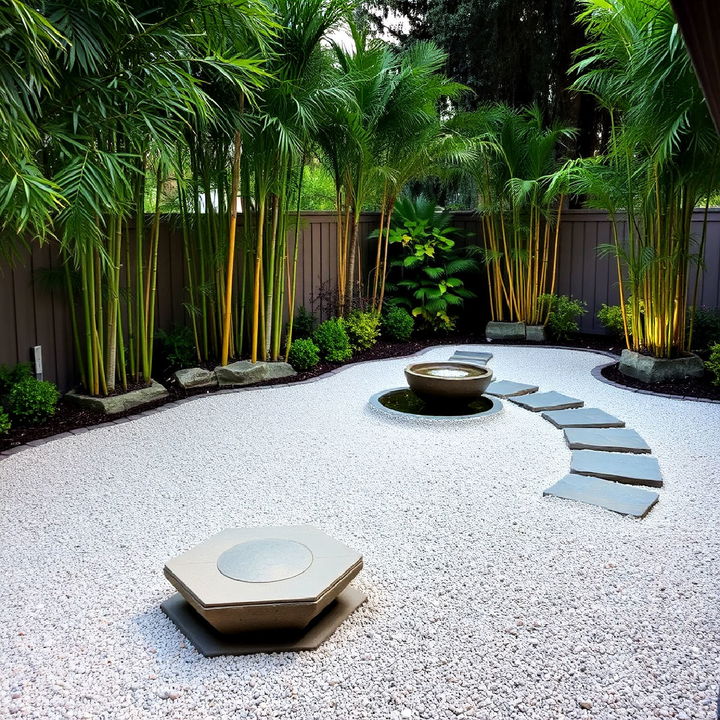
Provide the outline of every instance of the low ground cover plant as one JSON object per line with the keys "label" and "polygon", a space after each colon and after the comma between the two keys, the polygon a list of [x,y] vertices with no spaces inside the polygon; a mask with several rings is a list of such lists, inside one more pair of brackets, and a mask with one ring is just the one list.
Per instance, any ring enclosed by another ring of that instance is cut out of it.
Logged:
{"label": "low ground cover plant", "polygon": [[288,356],[288,361],[296,371],[301,372],[309,370],[317,365],[320,360],[320,351],[317,345],[309,338],[298,338],[292,342]]}
{"label": "low ground cover plant", "polygon": [[322,359],[329,362],[344,362],[348,360],[352,357],[352,350],[349,337],[342,319],[338,318],[331,318],[318,325],[313,334],[313,340],[319,349]]}

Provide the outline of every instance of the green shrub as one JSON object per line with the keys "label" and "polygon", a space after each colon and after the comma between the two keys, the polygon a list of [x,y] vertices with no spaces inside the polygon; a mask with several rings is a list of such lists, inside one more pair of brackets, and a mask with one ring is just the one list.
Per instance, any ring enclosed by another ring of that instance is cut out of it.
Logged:
{"label": "green shrub", "polygon": [[55,385],[51,382],[41,381],[31,377],[27,377],[14,385],[10,390],[6,399],[6,407],[11,418],[22,424],[29,425],[39,424],[43,422],[54,414],[60,395]]}
{"label": "green shrub", "polygon": [[353,351],[360,351],[368,349],[377,343],[379,332],[380,319],[377,313],[355,310],[348,314],[344,321],[346,331],[350,340]]}
{"label": "green shrub", "polygon": [[166,371],[170,372],[181,369],[191,367],[197,364],[197,358],[192,330],[185,326],[177,326],[166,331],[161,329],[156,332],[155,337],[159,346],[160,361]]}
{"label": "green shrub", "polygon": [[4,396],[11,390],[12,386],[25,379],[34,377],[30,365],[26,363],[22,363],[14,366],[0,366],[0,397]]}
{"label": "green shrub", "polygon": [[349,360],[352,355],[352,351],[349,338],[342,319],[333,318],[322,323],[318,326],[313,334],[313,340],[318,347],[322,358],[327,361],[332,362],[343,362]]}
{"label": "green shrub", "polygon": [[563,340],[568,338],[579,331],[578,319],[587,312],[586,305],[583,301],[571,298],[564,295],[559,296],[550,294],[542,294],[537,301],[549,311],[547,325],[551,335],[556,339]]}
{"label": "green shrub", "polygon": [[394,341],[405,342],[409,340],[412,334],[414,327],[414,319],[411,314],[401,307],[397,306],[390,306],[384,314],[381,322],[382,334],[386,339]]}
{"label": "green shrub", "polygon": [[288,361],[296,371],[301,372],[307,371],[317,365],[320,360],[320,352],[318,347],[311,339],[303,338],[293,340],[290,349],[288,356]]}
{"label": "green shrub", "polygon": [[705,367],[714,375],[713,384],[720,385],[720,343],[716,343],[710,347],[710,353],[708,361],[705,363]]}
{"label": "green shrub", "polygon": [[0,408],[0,435],[6,434],[11,428],[11,422],[9,417],[7,413]]}
{"label": "green shrub", "polygon": [[317,326],[317,321],[314,315],[303,306],[300,306],[297,311],[293,321],[293,337],[298,338],[311,338]]}
{"label": "green shrub", "polygon": [[693,324],[692,349],[703,350],[719,343],[720,343],[720,311],[702,306],[690,310],[687,327],[689,332],[691,320]]}
{"label": "green shrub", "polygon": [[[597,317],[603,326],[614,335],[621,338],[624,337],[624,326],[621,306],[617,305],[609,306],[603,303],[600,310],[597,313]],[[632,308],[630,303],[628,303],[625,310],[628,322],[629,330],[632,322]]]}

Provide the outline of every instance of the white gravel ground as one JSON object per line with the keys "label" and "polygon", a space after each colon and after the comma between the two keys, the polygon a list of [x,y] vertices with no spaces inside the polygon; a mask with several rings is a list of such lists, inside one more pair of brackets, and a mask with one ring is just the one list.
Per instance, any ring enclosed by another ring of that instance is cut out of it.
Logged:
{"label": "white gravel ground", "polygon": [[[556,720],[564,718],[714,718],[720,639],[720,405],[661,399],[616,389],[592,379],[590,369],[606,359],[598,355],[564,350],[493,347],[495,375],[562,391],[622,417],[650,442],[667,480],[658,506],[641,522],[588,506],[542,497],[543,490],[568,471],[569,456],[561,433],[538,416],[505,402],[505,411],[492,421],[450,427],[397,425],[366,411],[367,398],[380,389],[402,385],[403,359],[355,366],[319,382],[208,397],[127,424],[100,429],[25,451],[0,463],[0,717],[133,719],[310,718],[457,718]],[[370,599],[322,648],[311,653],[206,659],[196,653],[158,608],[172,590],[161,574],[164,560],[230,525],[312,523],[364,553],[366,567],[356,581]],[[452,347],[428,351],[425,359],[447,359]]]}

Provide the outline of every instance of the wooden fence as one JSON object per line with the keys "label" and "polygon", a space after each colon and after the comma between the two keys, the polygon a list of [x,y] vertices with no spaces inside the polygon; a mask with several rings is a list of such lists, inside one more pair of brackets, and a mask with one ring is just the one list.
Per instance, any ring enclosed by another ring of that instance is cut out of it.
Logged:
{"label": "wooden fence", "polygon": [[[50,244],[35,248],[12,266],[0,267],[0,365],[29,361],[31,347],[42,345],[45,378],[54,381],[64,390],[76,383],[69,319],[64,292],[47,280],[60,268],[55,247]],[[596,246],[611,241],[611,226],[603,212],[571,209],[565,213],[561,228],[557,292],[585,300],[589,310],[582,320],[582,331],[601,334],[603,330],[595,315],[602,303],[618,304],[618,296],[614,259],[598,257]],[[323,287],[333,288],[336,280],[336,233],[335,214],[327,212],[303,213],[297,282],[297,304],[309,307]],[[158,268],[157,327],[166,329],[186,322],[185,269],[183,260],[181,239],[170,221],[162,227]],[[710,210],[705,261],[702,269],[698,304],[720,309],[720,210]],[[361,229],[366,264],[372,242],[366,236],[378,225],[378,214],[369,213],[362,216]],[[472,212],[459,212],[454,215],[454,224],[478,237],[480,225]],[[695,224],[699,236],[702,214],[697,212]],[[481,278],[478,289],[484,299],[485,286]],[[477,320],[480,327],[486,318],[480,313]]]}

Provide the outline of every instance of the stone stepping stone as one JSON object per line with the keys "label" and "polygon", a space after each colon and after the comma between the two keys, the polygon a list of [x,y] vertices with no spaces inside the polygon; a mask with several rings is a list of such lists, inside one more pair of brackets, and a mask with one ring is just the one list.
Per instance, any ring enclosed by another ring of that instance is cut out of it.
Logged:
{"label": "stone stepping stone", "polygon": [[572,408],[579,408],[584,405],[584,401],[554,391],[539,393],[534,393],[528,396],[517,398],[510,398],[511,402],[534,412],[538,412],[546,410],[558,410]]}
{"label": "stone stepping stone", "polygon": [[645,485],[653,487],[662,487],[663,481],[658,460],[652,456],[589,450],[575,450],[572,454],[570,472],[582,475],[588,475],[633,485]]}
{"label": "stone stepping stone", "polygon": [[658,493],[609,481],[598,477],[580,475],[571,473],[546,490],[543,495],[578,501],[597,506],[614,512],[639,518],[644,517],[659,499]]}
{"label": "stone stepping stone", "polygon": [[501,380],[491,382],[485,393],[491,395],[501,398],[508,398],[514,396],[520,396],[538,392],[538,386],[529,385],[512,381]]}
{"label": "stone stepping stone", "polygon": [[569,427],[564,430],[564,435],[569,448],[575,450],[583,449],[642,454],[652,452],[645,440],[634,430],[629,428],[577,428]]}
{"label": "stone stepping stone", "polygon": [[624,428],[625,422],[606,412],[597,408],[582,408],[580,409],[558,410],[554,411],[544,412],[541,416],[550,422],[558,428],[562,429],[567,428]]}
{"label": "stone stepping stone", "polygon": [[449,359],[452,361],[469,362],[476,362],[485,365],[493,357],[493,353],[484,352],[460,351],[456,351]]}

